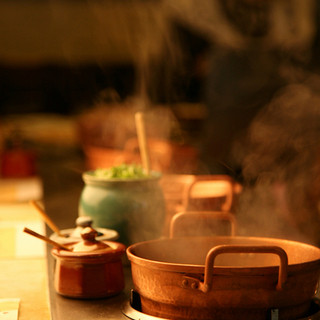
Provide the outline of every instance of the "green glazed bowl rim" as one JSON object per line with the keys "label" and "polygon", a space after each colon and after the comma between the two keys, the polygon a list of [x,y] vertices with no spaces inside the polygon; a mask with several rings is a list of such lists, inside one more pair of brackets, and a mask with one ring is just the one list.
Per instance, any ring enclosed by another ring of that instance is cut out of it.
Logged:
{"label": "green glazed bowl rim", "polygon": [[93,175],[94,170],[88,170],[90,171],[85,171],[82,175],[83,180],[86,181],[106,182],[124,182],[128,183],[131,182],[150,181],[158,180],[162,177],[162,173],[161,172],[153,171],[150,172],[150,176],[145,177],[133,178],[112,178],[98,177]]}

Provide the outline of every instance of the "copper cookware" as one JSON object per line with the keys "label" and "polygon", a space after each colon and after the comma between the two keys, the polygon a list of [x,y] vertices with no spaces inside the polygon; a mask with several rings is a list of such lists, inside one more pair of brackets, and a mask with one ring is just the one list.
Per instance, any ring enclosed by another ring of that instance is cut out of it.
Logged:
{"label": "copper cookware", "polygon": [[320,249],[314,246],[294,241],[268,238],[218,236],[220,237],[181,237],[148,241],[134,244],[127,249],[127,254],[131,264],[134,287],[141,297],[142,312],[155,316],[171,319],[247,319],[271,319],[271,312],[277,312],[280,319],[297,319],[307,312],[315,293],[320,273]]}
{"label": "copper cookware", "polygon": [[87,227],[81,233],[83,240],[77,243],[67,244],[69,251],[58,248],[53,248],[51,252],[56,261],[55,267],[54,282],[55,290],[61,295],[73,298],[99,298],[111,296],[121,292],[125,287],[122,261],[122,257],[125,252],[125,246],[121,243],[110,241],[97,241],[95,237],[97,233],[93,228]]}

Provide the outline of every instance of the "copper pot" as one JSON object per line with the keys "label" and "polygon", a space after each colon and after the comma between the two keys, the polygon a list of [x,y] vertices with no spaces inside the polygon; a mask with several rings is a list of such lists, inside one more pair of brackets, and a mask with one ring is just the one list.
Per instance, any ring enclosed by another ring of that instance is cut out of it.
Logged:
{"label": "copper pot", "polygon": [[67,244],[71,251],[55,248],[53,248],[51,252],[56,261],[54,279],[54,284],[56,292],[64,296],[75,298],[102,298],[117,294],[123,290],[125,285],[122,261],[122,257],[125,252],[125,245],[112,241],[98,241],[93,237],[96,232],[90,227],[84,229],[82,233],[83,241],[77,243]]}
{"label": "copper pot", "polygon": [[270,312],[278,312],[280,319],[296,319],[304,315],[309,310],[312,299],[316,292],[320,271],[320,249],[310,245],[294,241],[268,238],[219,236],[221,237],[184,237],[154,240],[134,244],[127,249],[127,255],[131,263],[133,283],[135,290],[139,293],[141,298],[142,312],[155,316],[171,319],[220,319],[227,320],[232,319],[259,320],[271,318]]}

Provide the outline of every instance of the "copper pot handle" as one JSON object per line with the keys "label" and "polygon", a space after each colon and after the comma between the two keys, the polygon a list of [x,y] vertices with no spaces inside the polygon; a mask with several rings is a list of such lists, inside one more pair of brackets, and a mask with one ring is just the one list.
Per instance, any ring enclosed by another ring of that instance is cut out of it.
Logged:
{"label": "copper pot handle", "polygon": [[183,219],[187,220],[192,221],[191,219],[194,219],[196,223],[198,219],[203,219],[214,220],[227,221],[230,223],[231,229],[230,233],[231,236],[235,236],[236,232],[236,227],[237,225],[235,216],[231,213],[227,212],[215,211],[185,211],[178,213],[173,216],[170,223],[170,233],[169,237],[172,238],[176,237],[176,232],[182,228],[180,227],[179,226],[179,222],[183,221]]}
{"label": "copper pot handle", "polygon": [[250,246],[228,245],[220,245],[211,249],[208,253],[206,257],[204,278],[203,282],[196,278],[189,277],[185,276],[182,282],[183,287],[188,287],[193,289],[197,289],[205,293],[209,292],[212,286],[213,279],[214,265],[214,261],[217,256],[221,254],[230,253],[249,253],[274,254],[279,256],[280,260],[279,268],[278,281],[276,286],[276,290],[282,290],[284,283],[286,282],[287,276],[288,258],[286,252],[281,247],[275,246]]}

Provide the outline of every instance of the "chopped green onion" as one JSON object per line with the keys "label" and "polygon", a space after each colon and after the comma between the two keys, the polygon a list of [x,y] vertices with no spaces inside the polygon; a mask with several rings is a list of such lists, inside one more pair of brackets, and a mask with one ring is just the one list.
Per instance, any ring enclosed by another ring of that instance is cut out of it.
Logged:
{"label": "chopped green onion", "polygon": [[126,179],[143,178],[148,177],[144,170],[141,166],[134,164],[122,164],[120,165],[115,166],[108,168],[99,168],[93,171],[93,175],[97,177],[101,177],[109,179],[118,178],[122,179]]}

